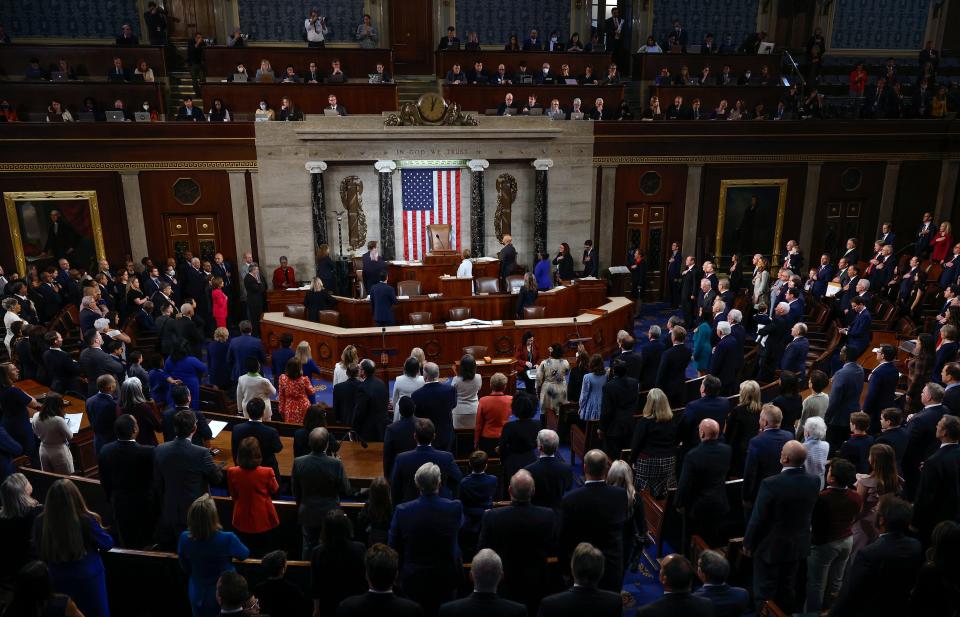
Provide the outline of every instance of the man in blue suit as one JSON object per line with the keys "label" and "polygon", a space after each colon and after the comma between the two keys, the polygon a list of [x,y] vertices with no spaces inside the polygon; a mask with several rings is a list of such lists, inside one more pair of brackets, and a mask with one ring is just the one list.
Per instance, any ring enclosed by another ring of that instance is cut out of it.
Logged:
{"label": "man in blue suit", "polygon": [[262,398],[255,398],[248,403],[246,408],[249,421],[236,424],[231,431],[231,447],[235,465],[240,444],[246,437],[255,437],[259,443],[262,457],[262,466],[272,468],[279,483],[280,478],[279,466],[276,456],[283,448],[279,433],[275,428],[263,424],[263,418],[265,411],[265,404]]}
{"label": "man in blue suit", "polygon": [[684,385],[686,378],[685,373],[691,358],[691,352],[685,343],[687,332],[682,326],[677,325],[672,328],[671,335],[672,345],[665,349],[661,356],[661,361],[657,371],[656,384],[667,396],[671,406],[676,408],[684,406]]}
{"label": "man in blue suit", "polygon": [[227,353],[227,362],[231,369],[231,379],[235,384],[240,376],[246,373],[245,365],[247,358],[252,357],[256,358],[261,366],[266,362],[266,358],[261,340],[256,337],[252,336],[253,328],[249,320],[240,321],[239,327],[241,335],[230,340]]}
{"label": "man in blue suit", "polygon": [[793,339],[787,346],[780,363],[781,370],[795,373],[800,381],[800,383],[806,383],[806,371],[807,355],[809,351],[809,342],[806,337],[807,331],[807,325],[801,322],[798,322],[792,326],[791,333]]}
{"label": "man in blue suit", "polygon": [[827,440],[830,445],[830,453],[836,452],[842,443],[850,437],[849,422],[850,414],[860,409],[860,401],[864,380],[864,370],[849,354],[849,346],[844,346],[840,351],[841,369],[834,374],[830,393],[828,406],[824,416],[827,426]]}
{"label": "man in blue suit", "polygon": [[766,478],[760,486],[744,538],[744,553],[753,557],[754,601],[759,613],[766,600],[774,600],[787,615],[794,612],[796,575],[800,561],[808,555],[810,545],[812,513],[820,490],[820,479],[805,472],[806,449],[798,441],[788,441],[783,446],[779,461],[783,471]]}
{"label": "man in blue suit", "polygon": [[731,586],[726,582],[729,575],[730,565],[726,558],[718,552],[712,550],[708,550],[701,553],[697,566],[699,578],[704,581],[704,585],[695,591],[693,595],[710,600],[713,604],[715,617],[737,617],[750,612],[749,592],[745,588]]}
{"label": "man in blue suit", "polygon": [[642,350],[641,354],[642,360],[642,368],[640,376],[640,386],[641,390],[648,390],[655,386],[657,372],[659,368],[661,358],[664,347],[660,340],[660,327],[655,325],[648,330],[648,343]]}
{"label": "man in blue suit", "polygon": [[851,299],[851,308],[856,314],[849,328],[842,328],[840,332],[847,335],[846,347],[848,351],[847,361],[856,362],[869,346],[872,334],[871,335],[872,318],[865,305],[865,299],[861,296],[856,296]]}
{"label": "man in blue suit", "polygon": [[892,225],[889,223],[883,223],[881,227],[881,232],[879,240],[884,246],[889,245],[892,247],[895,243],[896,239],[896,234],[892,230]]}
{"label": "man in blue suit", "polygon": [[954,362],[949,362],[943,368],[940,375],[941,381],[945,389],[943,401],[943,405],[948,408],[948,414],[960,416],[960,363]]}
{"label": "man in blue suit", "polygon": [[729,396],[735,393],[738,382],[738,376],[743,364],[743,352],[736,339],[731,334],[730,322],[722,321],[717,326],[716,330],[720,339],[712,353],[708,372],[719,379],[721,383],[721,395]]}
{"label": "man in blue suit", "polygon": [[537,443],[539,454],[538,460],[524,467],[534,479],[535,489],[531,503],[535,506],[540,506],[550,508],[555,511],[559,511],[563,495],[573,487],[573,470],[571,466],[557,456],[559,445],[559,438],[556,432],[550,429],[543,429],[538,432]]}
{"label": "man in blue suit", "polygon": [[914,245],[914,254],[924,259],[930,252],[930,247],[932,239],[938,230],[933,222],[932,212],[925,212],[922,217],[922,221],[918,228],[916,239]]}
{"label": "man in blue suit", "polygon": [[532,29],[530,32],[530,36],[524,42],[522,47],[524,51],[542,51],[543,45],[542,40],[539,39],[537,29]]}
{"label": "man in blue suit", "polygon": [[385,432],[383,450],[383,466],[385,478],[391,478],[395,460],[398,455],[415,449],[417,445],[415,434],[415,422],[414,418],[415,404],[409,396],[402,396],[397,403],[400,417],[398,420],[387,426]]}
{"label": "man in blue suit", "polygon": [[953,247],[952,252],[942,263],[942,270],[938,282],[941,289],[956,284],[958,272],[960,272],[960,242]]}
{"label": "man in blue suit", "polygon": [[881,417],[881,431],[876,437],[875,443],[880,444],[885,444],[891,446],[894,450],[898,470],[901,476],[903,475],[903,459],[908,441],[909,437],[907,430],[902,421],[903,416],[903,412],[895,406],[882,410]]}
{"label": "man in blue suit", "polygon": [[700,444],[699,429],[701,421],[709,417],[718,422],[720,432],[723,432],[725,420],[731,408],[729,400],[720,396],[722,384],[719,378],[713,375],[707,375],[702,382],[700,390],[701,398],[687,404],[680,421],[678,435],[681,440],[681,452],[684,454]]}
{"label": "man in blue suit", "polygon": [[671,308],[678,308],[680,304],[680,284],[681,272],[683,265],[683,258],[680,252],[680,244],[675,242],[671,246],[671,255],[668,261],[667,271],[670,293]]}
{"label": "man in blue suit", "polygon": [[804,311],[804,304],[801,298],[801,289],[796,287],[788,287],[785,294],[785,300],[788,305],[788,309],[787,318],[788,322],[791,326],[799,322],[803,319]]}
{"label": "man in blue suit", "polygon": [[369,290],[369,294],[373,316],[375,322],[377,326],[391,326],[395,323],[393,311],[393,305],[397,304],[398,300],[395,290],[391,286],[387,284],[387,274],[385,270],[379,274],[379,282]]}
{"label": "man in blue suit", "polygon": [[893,362],[896,357],[897,350],[893,345],[883,344],[876,353],[879,363],[871,372],[868,378],[868,389],[862,410],[871,417],[870,434],[876,434],[880,429],[882,410],[895,406],[897,384],[899,380],[899,371]]}
{"label": "man in blue suit", "polygon": [[904,495],[909,501],[914,499],[919,481],[921,468],[924,462],[939,448],[940,444],[936,436],[937,424],[949,411],[942,403],[944,398],[944,388],[938,384],[931,382],[925,385],[920,397],[923,408],[918,412],[909,416],[907,424],[908,440],[903,461]]}
{"label": "man in blue suit", "polygon": [[828,283],[833,280],[836,271],[834,267],[830,262],[830,256],[826,253],[821,256],[820,264],[816,271],[816,276],[811,289],[812,294],[818,298],[822,298],[826,294]]}
{"label": "man in blue suit", "polygon": [[364,380],[357,386],[352,426],[361,440],[369,442],[379,442],[383,440],[388,417],[389,391],[387,385],[376,376],[376,364],[371,360],[365,357],[360,364],[360,370]]}
{"label": "man in blue suit", "polygon": [[425,463],[434,463],[442,473],[441,497],[452,497],[456,495],[458,485],[462,478],[462,474],[451,453],[434,448],[432,444],[435,437],[435,427],[429,419],[417,418],[414,422],[416,445],[415,449],[397,455],[391,472],[390,483],[393,503],[398,504],[415,499],[418,493],[415,478],[416,471]]}
{"label": "man in blue suit", "polygon": [[199,409],[195,410],[191,408],[191,396],[189,388],[183,385],[175,385],[171,390],[171,398],[174,406],[164,412],[161,417],[161,426],[165,441],[171,441],[176,437],[175,416],[179,411],[188,410],[194,413],[196,420],[196,429],[192,437],[192,441],[196,445],[203,446],[205,441],[212,439],[212,432],[204,415]]}
{"label": "man in blue suit", "polygon": [[104,374],[97,378],[96,385],[98,392],[86,400],[86,412],[94,433],[94,444],[95,452],[99,455],[102,447],[116,439],[114,424],[119,414],[119,408],[116,400],[113,395],[117,387],[116,379],[111,374]]}
{"label": "man in blue suit", "polygon": [[926,279],[926,272],[920,268],[920,259],[915,256],[910,259],[909,268],[900,278],[898,289],[897,300],[902,313],[909,311],[913,298],[913,293],[915,289],[921,289]]}
{"label": "man in blue suit", "polygon": [[400,587],[403,595],[419,603],[427,615],[435,615],[440,605],[453,599],[461,578],[462,560],[458,540],[458,534],[463,521],[463,511],[461,502],[444,498],[440,494],[442,471],[435,463],[425,462],[416,469],[414,478],[420,497],[412,501],[397,504],[389,532],[389,545],[401,556]]}
{"label": "man in blue suit", "polygon": [[415,415],[419,418],[425,418],[431,420],[436,430],[435,448],[452,452],[454,437],[452,411],[456,406],[456,392],[452,386],[439,382],[439,368],[435,363],[426,362],[423,369],[425,384],[411,395],[416,407]]}
{"label": "man in blue suit", "polygon": [[767,478],[780,472],[782,468],[781,458],[784,445],[794,437],[791,432],[780,428],[783,416],[781,410],[774,405],[765,404],[760,413],[759,426],[760,432],[749,441],[743,476],[743,501],[747,513],[757,497],[762,482]]}

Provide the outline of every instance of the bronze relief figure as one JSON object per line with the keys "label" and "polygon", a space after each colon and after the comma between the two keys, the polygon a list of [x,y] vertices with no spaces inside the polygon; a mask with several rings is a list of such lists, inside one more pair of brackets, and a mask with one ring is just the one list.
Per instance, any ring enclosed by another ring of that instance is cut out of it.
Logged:
{"label": "bronze relief figure", "polygon": [[351,251],[356,250],[364,246],[366,242],[367,229],[362,200],[363,184],[358,176],[348,176],[341,181],[340,188],[340,194],[343,208],[348,212],[348,233],[349,247]]}
{"label": "bronze relief figure", "polygon": [[511,234],[511,229],[512,207],[517,195],[518,188],[516,179],[510,174],[505,173],[498,176],[496,181],[497,199],[497,206],[494,219],[495,234],[498,240],[502,242],[503,236]]}

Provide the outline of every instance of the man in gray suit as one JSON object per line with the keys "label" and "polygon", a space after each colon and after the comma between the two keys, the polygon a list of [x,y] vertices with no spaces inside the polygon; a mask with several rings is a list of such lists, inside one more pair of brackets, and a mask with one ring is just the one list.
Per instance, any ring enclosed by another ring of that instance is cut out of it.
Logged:
{"label": "man in gray suit", "polygon": [[303,534],[303,558],[309,559],[317,543],[326,513],[339,505],[341,497],[352,496],[352,490],[341,460],[325,454],[330,437],[328,430],[322,427],[316,427],[310,433],[309,438],[310,454],[299,457],[294,460],[291,478],[293,495],[298,505],[299,519]]}
{"label": "man in gray suit", "polygon": [[222,466],[215,463],[209,449],[192,444],[191,439],[197,427],[197,416],[190,410],[178,411],[174,417],[175,439],[157,446],[154,458],[154,475],[155,491],[161,503],[160,519],[157,529],[157,539],[164,550],[175,549],[179,534],[186,529],[187,510],[196,498],[208,492],[210,483],[219,483],[222,478]]}
{"label": "man in gray suit", "polygon": [[82,373],[88,380],[87,396],[93,396],[98,392],[97,381],[100,376],[106,374],[113,375],[118,381],[122,381],[124,374],[123,364],[115,357],[102,350],[103,340],[99,332],[92,329],[85,332],[84,341],[86,347],[79,356],[79,365]]}

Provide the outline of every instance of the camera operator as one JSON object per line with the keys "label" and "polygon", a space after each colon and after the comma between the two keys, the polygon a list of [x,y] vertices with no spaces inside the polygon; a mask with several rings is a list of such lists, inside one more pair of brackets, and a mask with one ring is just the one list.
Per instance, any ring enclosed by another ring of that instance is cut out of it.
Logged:
{"label": "camera operator", "polygon": [[305,21],[304,25],[305,29],[306,39],[310,48],[321,48],[325,47],[325,35],[328,31],[325,21],[325,17],[319,15],[316,9],[312,9],[309,16]]}

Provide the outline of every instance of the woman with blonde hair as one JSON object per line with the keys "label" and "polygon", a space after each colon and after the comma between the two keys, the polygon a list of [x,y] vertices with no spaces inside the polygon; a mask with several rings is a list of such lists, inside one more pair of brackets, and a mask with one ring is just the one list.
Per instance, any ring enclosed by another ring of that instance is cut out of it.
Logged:
{"label": "woman with blonde hair", "polygon": [[261,59],[260,68],[256,71],[255,78],[255,83],[260,83],[266,80],[268,83],[274,81],[275,75],[270,62],[266,59]]}
{"label": "woman with blonde hair", "polygon": [[636,490],[633,473],[629,464],[623,460],[616,460],[611,465],[608,472],[606,481],[608,485],[619,487],[625,490],[627,498],[627,520],[623,528],[623,552],[624,564],[632,567],[639,556],[638,549],[642,550],[642,540],[647,530],[643,502],[640,492]]}
{"label": "woman with blonde hair", "polygon": [[220,389],[225,390],[229,389],[230,379],[230,372],[231,368],[227,361],[227,357],[229,349],[229,330],[225,327],[219,327],[214,330],[213,339],[208,345],[207,353],[208,361],[208,376],[210,384]]}
{"label": "woman with blonde hair", "polygon": [[34,527],[35,543],[39,548],[40,558],[48,564],[54,590],[70,596],[84,615],[88,617],[109,617],[109,613],[104,566],[99,553],[113,548],[114,543],[111,537],[103,528],[100,516],[89,509],[75,484],[69,479],[56,480],[47,492],[43,514],[38,517]]}
{"label": "woman with blonde hair", "polygon": [[752,278],[753,292],[753,305],[756,307],[765,301],[769,287],[770,275],[765,258],[761,254],[756,254],[753,259],[753,263],[755,267],[755,272]]}
{"label": "woman with blonde hair", "polygon": [[35,550],[32,540],[34,525],[43,508],[32,496],[33,488],[23,473],[13,473],[0,484],[0,544],[3,548],[3,558],[0,562],[0,581],[10,581],[24,564],[35,557]]}
{"label": "woman with blonde hair", "polygon": [[851,563],[858,551],[874,541],[880,535],[877,526],[877,507],[881,498],[888,494],[896,495],[900,493],[903,482],[897,471],[895,452],[892,447],[886,444],[875,444],[869,449],[868,459],[870,470],[869,474],[857,474],[855,487],[862,500],[861,512],[853,526],[853,543],[849,559]]}
{"label": "woman with blonde hair", "polygon": [[312,282],[311,287],[305,294],[304,303],[307,313],[308,320],[315,322],[319,322],[319,311],[332,310],[337,306],[337,301],[325,287],[323,282],[319,277],[315,277]]}
{"label": "woman with blonde hair", "polygon": [[743,473],[749,441],[759,432],[759,418],[762,407],[760,387],[759,383],[753,380],[746,380],[740,384],[739,397],[740,404],[732,411],[725,425],[724,434],[726,442],[731,446],[732,452],[730,468],[733,474],[739,475]]}
{"label": "woman with blonde hair", "polygon": [[424,366],[426,362],[426,358],[425,353],[422,348],[418,347],[411,348],[410,356],[416,359],[420,366],[421,374]]}
{"label": "woman with blonde hair", "polygon": [[652,388],[648,393],[641,417],[635,425],[629,458],[634,470],[634,480],[637,491],[648,490],[655,499],[663,499],[668,489],[676,486],[676,446],[678,426],[678,418],[674,416],[665,393],[658,388]]}
{"label": "woman with blonde hair", "polygon": [[294,357],[301,366],[301,373],[305,376],[311,379],[315,376],[318,378],[320,377],[320,371],[312,357],[312,353],[310,345],[307,341],[303,340],[297,346]]}
{"label": "woman with blonde hair", "polygon": [[938,263],[944,261],[949,254],[953,246],[952,227],[950,221],[945,221],[940,224],[938,232],[934,236],[931,241],[932,252],[931,253],[931,259]]}
{"label": "woman with blonde hair", "polygon": [[191,505],[187,513],[187,530],[180,535],[177,553],[181,567],[189,577],[188,593],[193,617],[215,617],[221,614],[216,595],[216,587],[218,579],[223,572],[234,570],[233,559],[242,560],[249,558],[250,551],[233,532],[223,532],[214,501],[208,493],[197,498]]}
{"label": "woman with blonde hair", "polygon": [[340,362],[335,365],[332,385],[334,386],[347,380],[347,368],[352,364],[359,364],[360,360],[356,348],[352,345],[348,345],[343,349]]}

